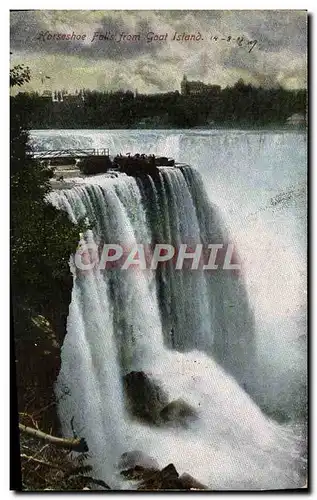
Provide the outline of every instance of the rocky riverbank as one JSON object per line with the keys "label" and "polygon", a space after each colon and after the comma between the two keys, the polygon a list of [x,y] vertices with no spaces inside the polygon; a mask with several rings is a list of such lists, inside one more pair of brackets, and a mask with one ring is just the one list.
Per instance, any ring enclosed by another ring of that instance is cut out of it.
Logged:
{"label": "rocky riverbank", "polygon": [[[124,453],[121,459],[121,474],[124,478],[133,482],[135,489],[143,491],[172,490],[208,490],[209,488],[187,473],[180,475],[172,463],[160,469],[157,462],[154,459],[140,451],[133,451],[135,452]],[[126,468],[129,464],[132,467]]]}

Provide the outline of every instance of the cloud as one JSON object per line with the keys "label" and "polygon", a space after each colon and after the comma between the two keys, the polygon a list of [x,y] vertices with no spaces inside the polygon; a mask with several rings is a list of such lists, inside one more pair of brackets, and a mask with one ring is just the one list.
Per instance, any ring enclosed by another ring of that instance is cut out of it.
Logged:
{"label": "cloud", "polygon": [[[224,86],[233,84],[239,76],[254,84],[272,86],[279,84],[294,87],[306,86],[306,72],[307,16],[305,11],[125,11],[69,11],[28,10],[30,11],[11,11],[11,39],[12,63],[24,62],[30,65],[32,72],[49,71],[56,83],[71,89],[80,85],[93,88],[111,89],[122,88],[137,89],[142,92],[158,92],[178,89],[183,74],[187,73],[189,77]],[[44,32],[55,33],[78,33],[87,35],[85,41],[49,40],[39,40],[39,33]],[[175,32],[201,33],[203,40],[199,42],[179,42],[171,40]],[[247,46],[238,47],[237,43],[220,40],[230,35],[234,39],[241,35],[246,40],[258,40],[256,47],[249,53]],[[146,37],[147,32],[162,34],[168,33],[168,40],[148,43]],[[127,34],[140,34],[140,40],[132,42],[116,42],[123,32]],[[99,40],[91,42],[94,32],[113,35],[116,40]],[[37,89],[41,87],[40,78],[30,84]],[[218,42],[211,40],[211,36],[219,36]]]}
{"label": "cloud", "polygon": [[139,61],[136,66],[134,73],[141,78],[145,85],[153,86],[157,91],[167,91],[169,90],[167,81],[166,80],[165,75],[161,74],[158,65],[151,62]]}

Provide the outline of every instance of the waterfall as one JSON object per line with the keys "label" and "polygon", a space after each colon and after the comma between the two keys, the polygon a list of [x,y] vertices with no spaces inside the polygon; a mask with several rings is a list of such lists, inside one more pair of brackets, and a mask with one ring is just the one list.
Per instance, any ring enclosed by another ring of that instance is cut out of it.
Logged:
{"label": "waterfall", "polygon": [[[201,270],[176,270],[173,263],[160,267],[155,274],[149,271],[143,272],[132,269],[126,272],[111,273],[109,281],[109,292],[115,308],[115,334],[123,336],[126,350],[131,340],[127,332],[133,329],[134,335],[143,330],[147,336],[152,332],[151,351],[163,335],[165,345],[180,351],[197,349],[214,355],[218,361],[242,383],[246,384],[245,376],[250,367],[254,353],[253,319],[242,279],[219,266],[218,270],[208,273]],[[198,173],[187,167],[179,169],[163,168],[158,179],[154,180],[150,177],[136,179],[123,175],[115,179],[105,176],[99,185],[92,179],[85,185],[54,194],[58,207],[66,209],[73,221],[85,217],[96,222],[93,238],[97,241],[120,244],[127,249],[136,244],[167,243],[177,248],[184,242],[192,249],[198,244],[227,243],[229,239],[217,210],[208,200]],[[135,310],[140,311],[140,324],[136,323]],[[128,311],[123,316],[122,310]]]}
{"label": "waterfall", "polygon": [[[74,282],[66,335],[62,350],[62,364],[56,387],[60,417],[65,434],[70,434],[70,418],[74,415],[74,424],[88,442],[95,477],[102,478],[114,488],[126,488],[116,471],[116,465],[122,452],[138,449],[150,454],[163,466],[173,462],[180,473],[189,472],[214,489],[264,489],[297,487],[302,485],[300,443],[291,426],[281,426],[266,417],[247,393],[249,383],[254,375],[256,352],[253,317],[242,276],[220,268],[213,272],[178,270],[170,262],[156,270],[127,269],[94,270],[86,274],[76,272],[73,265]],[[158,178],[144,177],[136,179],[120,173],[116,178],[106,175],[85,178],[85,183],[51,193],[50,200],[58,208],[67,211],[73,222],[87,218],[93,225],[83,236],[87,241],[121,244],[126,249],[138,243],[148,244],[167,243],[177,246],[181,243],[190,244],[229,243],[229,236],[216,207],[209,201],[198,173],[189,167],[175,168],[162,168]],[[142,370],[159,382],[171,399],[182,398],[198,411],[200,419],[189,428],[158,428],[131,420],[126,411],[121,377],[133,370]]]}

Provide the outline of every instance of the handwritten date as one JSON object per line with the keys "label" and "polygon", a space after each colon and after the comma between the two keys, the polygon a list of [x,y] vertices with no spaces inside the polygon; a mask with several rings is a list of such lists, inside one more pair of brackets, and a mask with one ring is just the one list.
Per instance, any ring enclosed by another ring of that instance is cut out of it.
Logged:
{"label": "handwritten date", "polygon": [[239,36],[235,38],[230,35],[225,37],[223,36],[216,36],[210,35],[210,40],[215,42],[222,41],[237,43],[239,47],[246,46],[249,48],[249,53],[252,53],[251,52],[257,44],[259,42],[256,40],[248,40],[243,37],[244,36]]}

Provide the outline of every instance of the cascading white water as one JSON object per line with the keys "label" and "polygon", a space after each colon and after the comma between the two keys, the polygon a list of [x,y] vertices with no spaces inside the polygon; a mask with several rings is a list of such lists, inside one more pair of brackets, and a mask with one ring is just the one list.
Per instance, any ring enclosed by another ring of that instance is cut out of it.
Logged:
{"label": "cascading white water", "polygon": [[[62,366],[57,385],[57,394],[60,399],[59,410],[65,433],[70,433],[69,422],[73,415],[75,424],[88,443],[95,477],[102,478],[114,488],[126,487],[115,473],[115,465],[122,452],[138,449],[152,455],[163,466],[173,462],[180,473],[188,472],[214,489],[263,489],[300,487],[303,483],[301,472],[300,442],[290,426],[282,426],[268,419],[240,386],[247,387],[252,376],[255,353],[253,316],[242,279],[220,270],[207,276],[200,272],[178,271],[166,266],[162,271],[113,270],[108,273],[94,272],[75,276],[67,332],[62,350]],[[83,185],[52,193],[50,199],[58,208],[66,210],[75,222],[83,216],[96,223],[86,236],[98,242],[118,243],[127,248],[136,243],[162,242],[177,245],[182,242],[190,244],[228,242],[228,237],[216,209],[209,203],[200,179],[192,169],[162,169],[159,180],[147,178],[137,180],[123,174],[114,179],[106,176],[88,177]],[[198,410],[200,419],[187,429],[175,428],[157,428],[132,422],[125,411],[121,377],[132,370],[142,370],[154,377],[173,399],[182,398]],[[173,343],[168,335],[173,327]]]}

